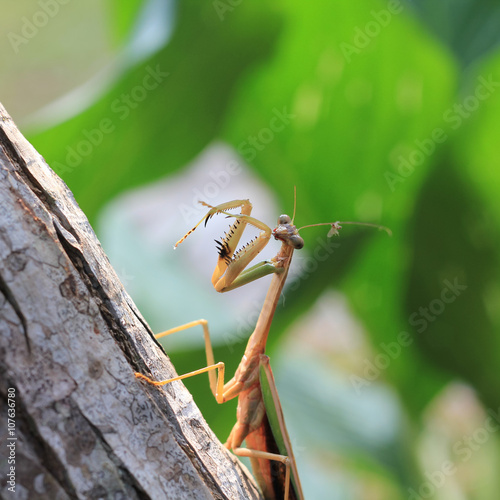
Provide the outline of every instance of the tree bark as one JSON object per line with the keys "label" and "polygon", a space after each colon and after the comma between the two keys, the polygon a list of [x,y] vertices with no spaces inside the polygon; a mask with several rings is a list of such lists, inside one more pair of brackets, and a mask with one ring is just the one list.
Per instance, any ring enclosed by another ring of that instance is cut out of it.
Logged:
{"label": "tree bark", "polygon": [[113,270],[90,225],[67,187],[17,129],[4,108],[0,105],[0,435],[1,498],[52,499],[80,498],[161,499],[261,499],[253,480],[235,457],[224,449],[208,426],[182,383],[176,382],[159,389],[144,383],[134,377],[134,371],[154,374],[155,379],[174,376],[175,370]]}

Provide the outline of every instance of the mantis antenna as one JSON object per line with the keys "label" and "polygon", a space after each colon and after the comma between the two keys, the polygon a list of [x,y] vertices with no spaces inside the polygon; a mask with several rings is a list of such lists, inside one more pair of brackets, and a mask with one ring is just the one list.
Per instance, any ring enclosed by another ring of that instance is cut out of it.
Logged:
{"label": "mantis antenna", "polygon": [[295,216],[296,210],[296,186],[294,186],[294,206],[292,220],[292,224],[293,224]]}
{"label": "mantis antenna", "polygon": [[[326,225],[330,225],[331,227],[330,231],[328,232],[327,237],[331,237],[334,235],[338,235],[338,231],[342,228],[341,224],[350,225],[356,225],[372,227],[385,231],[389,236],[392,236],[392,231],[388,227],[376,224],[370,223],[347,221],[337,221],[330,223],[320,223],[303,226],[297,229],[299,231],[305,228]],[[293,225],[296,211],[296,186],[294,186],[294,207],[292,221]]]}
{"label": "mantis antenna", "polygon": [[376,224],[370,223],[359,222],[347,221],[337,221],[332,223],[320,223],[302,226],[297,230],[299,231],[305,228],[326,225],[330,225],[331,227],[330,231],[328,232],[327,237],[330,237],[338,234],[338,230],[342,228],[341,224],[346,225],[356,225],[372,227],[385,231],[389,236],[392,236],[392,231],[388,227]]}

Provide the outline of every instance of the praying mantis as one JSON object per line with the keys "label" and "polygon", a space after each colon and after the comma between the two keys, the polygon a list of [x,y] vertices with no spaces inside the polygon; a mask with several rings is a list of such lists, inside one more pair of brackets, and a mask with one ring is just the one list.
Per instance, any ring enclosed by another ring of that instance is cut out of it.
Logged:
{"label": "praying mantis", "polygon": [[[226,292],[242,286],[269,274],[273,275],[265,300],[254,330],[250,337],[243,357],[232,379],[224,384],[225,366],[223,362],[215,363],[207,321],[202,319],[171,329],[156,335],[156,339],[199,325],[203,326],[207,363],[206,367],[166,380],[156,381],[138,372],[136,377],[156,386],[160,386],[195,375],[208,372],[210,387],[218,404],[238,397],[237,420],[225,444],[235,455],[250,458],[254,474],[266,500],[303,500],[304,497],[290,440],[288,434],[269,359],[265,354],[266,343],[275,311],[286,280],[294,251],[303,248],[304,242],[298,231],[307,227],[326,225],[331,227],[328,236],[336,235],[342,224],[360,224],[386,229],[381,226],[367,223],[339,222],[314,224],[297,229],[293,223],[294,216],[281,215],[274,230],[251,215],[252,205],[249,200],[234,200],[214,206],[204,202],[199,202],[209,209],[206,215],[175,244],[175,248],[185,240],[203,222],[207,223],[214,215],[222,214],[235,220],[220,241],[216,241],[219,256],[212,278],[212,284],[217,292]],[[246,268],[267,244],[272,237],[281,242],[281,247],[276,256]],[[260,229],[259,235],[238,251],[237,246],[247,225]],[[240,208],[240,213],[235,214],[228,211]],[[247,447],[242,447],[244,440]]]}

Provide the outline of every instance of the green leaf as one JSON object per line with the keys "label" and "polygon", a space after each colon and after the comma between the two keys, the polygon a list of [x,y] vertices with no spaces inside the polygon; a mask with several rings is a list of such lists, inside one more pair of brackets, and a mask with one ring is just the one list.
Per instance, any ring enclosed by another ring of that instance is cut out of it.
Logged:
{"label": "green leaf", "polygon": [[500,40],[500,34],[498,27],[500,20],[500,7],[498,3],[487,0],[462,0],[458,2],[454,0],[442,0],[438,2],[430,0],[414,0],[410,3],[415,9],[423,23],[427,25],[434,35],[451,49],[464,67],[467,67],[499,46]]}
{"label": "green leaf", "polygon": [[[446,185],[446,194],[440,193],[438,223],[445,228],[447,261],[436,265],[440,259],[436,257],[432,262],[434,274],[445,268],[454,267],[468,287],[457,300],[453,320],[446,325],[450,330],[446,334],[453,339],[449,347],[450,351],[441,363],[459,374],[474,385],[486,405],[495,410],[500,406],[498,380],[496,367],[500,361],[500,316],[498,305],[500,294],[500,255],[498,251],[500,244],[500,203],[498,197],[498,187],[500,183],[500,173],[498,169],[498,118],[500,110],[500,56],[498,52],[477,69],[477,76],[472,80],[467,90],[458,101],[467,116],[459,122],[447,162],[441,169],[441,186]],[[455,173],[444,180],[452,165]]]}
{"label": "green leaf", "polygon": [[413,337],[416,347],[444,374],[451,374],[465,379],[478,389],[484,401],[488,406],[497,408],[500,404],[500,387],[497,381],[498,337],[488,316],[483,297],[492,284],[492,278],[498,269],[498,262],[494,234],[489,228],[489,218],[480,198],[476,196],[449,157],[443,156],[442,161],[427,180],[417,202],[414,216],[412,241],[413,259],[408,284],[406,309],[409,320],[415,330]]}
{"label": "green leaf", "polygon": [[110,0],[109,5],[110,3],[109,9],[111,13],[110,18],[111,33],[119,43],[128,38],[132,29],[136,23],[141,10],[147,2],[152,3],[150,0],[134,0],[125,2],[117,0]]}
{"label": "green leaf", "polygon": [[170,43],[149,60],[125,73],[107,93],[87,111],[60,125],[30,138],[52,167],[64,178],[88,217],[92,222],[101,207],[114,196],[125,190],[160,178],[179,169],[195,157],[218,134],[234,89],[243,73],[259,61],[267,57],[279,32],[280,18],[274,10],[257,3],[243,4],[222,24],[211,4],[198,5],[182,2],[179,7],[177,28]]}

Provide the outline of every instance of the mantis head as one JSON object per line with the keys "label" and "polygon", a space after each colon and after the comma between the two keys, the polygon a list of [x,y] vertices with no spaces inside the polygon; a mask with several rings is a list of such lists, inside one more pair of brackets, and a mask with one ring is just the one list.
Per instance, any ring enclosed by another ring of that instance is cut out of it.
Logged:
{"label": "mantis head", "polygon": [[277,227],[271,232],[276,239],[286,243],[295,248],[293,249],[300,249],[304,247],[304,242],[297,229],[293,223],[291,218],[288,215],[284,214],[278,218],[278,223]]}

